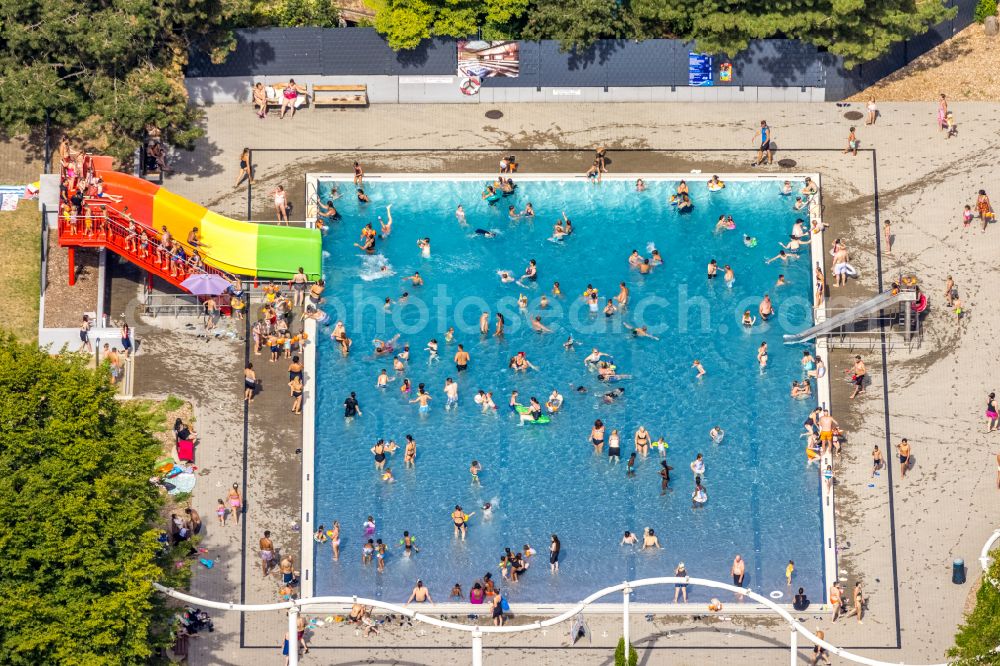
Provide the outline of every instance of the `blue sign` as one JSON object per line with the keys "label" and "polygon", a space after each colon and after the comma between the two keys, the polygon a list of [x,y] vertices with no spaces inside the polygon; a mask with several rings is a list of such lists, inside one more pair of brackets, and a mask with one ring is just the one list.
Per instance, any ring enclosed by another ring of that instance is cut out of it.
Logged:
{"label": "blue sign", "polygon": [[713,58],[711,55],[689,52],[689,85],[694,86],[713,86]]}

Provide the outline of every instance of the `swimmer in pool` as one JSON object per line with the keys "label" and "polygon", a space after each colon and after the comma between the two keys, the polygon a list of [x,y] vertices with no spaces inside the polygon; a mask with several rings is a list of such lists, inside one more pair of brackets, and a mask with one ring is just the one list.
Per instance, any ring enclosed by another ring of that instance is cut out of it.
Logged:
{"label": "swimmer in pool", "polygon": [[458,222],[462,226],[467,226],[466,215],[463,207],[460,203],[456,208],[455,215]]}
{"label": "swimmer in pool", "polygon": [[538,367],[533,364],[528,360],[524,351],[519,351],[515,356],[510,359],[508,366],[516,372],[523,372],[529,369],[538,371]]}
{"label": "swimmer in pool", "polygon": [[780,194],[784,196],[790,195],[792,192],[792,186],[791,182],[786,180],[783,185]]}
{"label": "swimmer in pool", "polygon": [[573,350],[577,344],[581,344],[573,338],[571,334],[563,344],[563,348],[567,350]]}
{"label": "swimmer in pool", "polygon": [[772,302],[768,294],[765,294],[759,304],[758,311],[762,319],[766,321],[773,315],[774,311]]}
{"label": "swimmer in pool", "polygon": [[709,433],[710,437],[715,444],[721,444],[724,438],[725,434],[723,430],[720,426],[716,425],[711,429]]}
{"label": "swimmer in pool", "polygon": [[514,205],[510,205],[508,209],[508,216],[511,221],[516,221],[521,218],[519,214],[516,209]]}
{"label": "swimmer in pool", "polygon": [[402,281],[410,281],[415,286],[420,286],[424,284],[423,279],[416,270],[412,276],[404,277]]}
{"label": "swimmer in pool", "polygon": [[410,404],[417,403],[419,404],[418,413],[423,414],[427,414],[429,411],[429,401],[432,399],[430,395],[426,393],[423,382],[418,385],[418,393],[416,398],[409,401]]}
{"label": "swimmer in pool", "polygon": [[735,276],[733,270],[728,264],[724,266],[724,281],[728,289],[732,289],[733,285],[735,281]]}
{"label": "swimmer in pool", "polygon": [[702,453],[698,453],[695,460],[690,463],[690,468],[696,478],[704,477],[705,473],[705,465]]}
{"label": "swimmer in pool", "polygon": [[538,421],[542,416],[542,409],[538,399],[532,396],[529,400],[528,411],[524,413],[519,414],[520,419],[519,421],[519,425],[523,425],[527,421]]}
{"label": "swimmer in pool", "polygon": [[535,281],[537,278],[537,265],[535,259],[530,259],[528,265],[525,269],[524,273],[520,278],[519,282],[524,280]]}
{"label": "swimmer in pool", "polygon": [[790,253],[796,253],[802,245],[809,244],[812,240],[807,238],[804,241],[792,235],[790,235],[788,244],[779,242],[779,245]]}
{"label": "swimmer in pool", "polygon": [[551,333],[553,330],[543,325],[541,321],[541,317],[536,315],[532,322],[531,321],[532,330],[539,333]]}
{"label": "swimmer in pool", "polygon": [[631,379],[632,375],[620,374],[616,374],[616,367],[606,362],[600,362],[598,365],[598,379],[602,381],[611,382],[615,382],[620,380]]}
{"label": "swimmer in pool", "polygon": [[497,234],[492,231],[480,228],[477,228],[475,231],[476,234],[487,238],[495,238]]}
{"label": "swimmer in pool", "polygon": [[386,207],[387,217],[387,222],[383,222],[381,216],[379,220],[381,227],[381,238],[386,239],[391,233],[392,229],[393,219],[391,213],[391,204]]}
{"label": "swimmer in pool", "polygon": [[527,202],[525,208],[520,215],[523,217],[534,217],[535,213],[531,202]]}
{"label": "swimmer in pool", "polygon": [[779,274],[778,278],[775,284],[775,288],[776,287],[786,286],[788,284],[785,278],[784,274]]}
{"label": "swimmer in pool", "polygon": [[608,404],[612,404],[616,400],[624,395],[625,389],[621,387],[617,387],[611,391],[604,394],[603,401]]}
{"label": "swimmer in pool", "polygon": [[633,250],[628,259],[628,262],[631,268],[636,268],[642,263],[643,259],[639,254],[637,250]]}
{"label": "swimmer in pool", "polygon": [[423,258],[429,258],[431,255],[431,245],[429,236],[424,238],[417,240],[417,247],[421,250],[421,254]]}
{"label": "swimmer in pool", "polygon": [[756,246],[757,242],[756,238],[745,234],[743,242],[746,247],[751,248]]}
{"label": "swimmer in pool", "polygon": [[790,259],[798,259],[800,255],[794,254],[789,254],[783,250],[769,259],[765,259],[764,263],[767,264],[771,263],[772,261],[776,261],[780,260],[787,264]]}
{"label": "swimmer in pool", "polygon": [[545,406],[549,413],[557,413],[563,404],[563,396],[554,388],[545,404]]}
{"label": "swimmer in pool", "polygon": [[711,259],[707,266],[707,278],[710,280],[715,278],[717,273],[718,267],[716,259]]}
{"label": "swimmer in pool", "polygon": [[692,364],[692,367],[696,369],[697,373],[696,378],[700,378],[704,376],[706,372],[704,368],[698,359],[695,359]]}
{"label": "swimmer in pool", "polygon": [[747,328],[751,328],[756,322],[756,318],[752,316],[750,310],[746,310],[743,314],[742,319],[742,325]]}
{"label": "swimmer in pool", "polygon": [[652,266],[655,266],[663,264],[663,259],[658,249],[653,249],[651,256],[649,260]]}
{"label": "swimmer in pool", "polygon": [[600,361],[602,357],[606,357],[610,359],[610,355],[599,351],[598,348],[594,347],[591,353],[583,359],[584,366],[591,367],[597,365]]}
{"label": "swimmer in pool", "polygon": [[619,545],[635,545],[637,542],[637,537],[629,531],[625,531],[622,539]]}
{"label": "swimmer in pool", "polygon": [[768,360],[768,353],[767,342],[765,341],[761,343],[758,349],[757,356],[758,363],[761,370],[763,370],[766,368]]}
{"label": "swimmer in pool", "polygon": [[471,482],[475,484],[480,484],[480,480],[478,475],[482,468],[481,464],[477,460],[473,460],[470,465],[469,472],[471,476]]}
{"label": "swimmer in pool", "polygon": [[440,359],[438,355],[438,343],[436,339],[431,339],[424,350],[429,352],[429,356],[428,363],[439,361]]}
{"label": "swimmer in pool", "polygon": [[378,375],[376,387],[382,389],[387,388],[388,382],[393,381],[396,377],[389,377],[386,369],[383,368]]}
{"label": "swimmer in pool", "polygon": [[506,283],[514,282],[515,278],[507,271],[502,270],[497,272],[501,282]]}
{"label": "swimmer in pool", "polygon": [[401,335],[397,334],[387,341],[383,341],[377,338],[373,340],[374,348],[374,353],[376,356],[393,353],[395,344]]}
{"label": "swimmer in pool", "polygon": [[623,322],[623,326],[627,329],[631,331],[633,337],[638,338],[643,337],[658,341],[658,337],[653,335],[648,332],[648,327],[644,325],[640,327],[631,326],[627,323]]}

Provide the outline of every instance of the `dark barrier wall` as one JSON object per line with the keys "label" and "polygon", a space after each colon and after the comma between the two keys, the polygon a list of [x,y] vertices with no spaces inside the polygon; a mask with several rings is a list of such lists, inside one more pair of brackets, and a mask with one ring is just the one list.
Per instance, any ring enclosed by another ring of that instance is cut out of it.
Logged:
{"label": "dark barrier wall", "polygon": [[[253,76],[456,75],[457,53],[455,39],[427,39],[414,51],[392,52],[384,38],[371,28],[271,28],[236,31],[236,49],[222,64],[212,64],[207,55],[193,51],[186,74],[192,78],[247,77]],[[877,60],[846,70],[841,58],[824,53],[812,45],[793,40],[757,40],[733,58],[717,57],[714,66],[730,61],[733,69],[732,83],[715,85],[825,88],[826,100],[839,100],[854,94],[902,67],[970,24],[977,0],[949,0],[959,10],[955,19],[940,24],[918,38],[895,44],[888,54]],[[490,78],[483,85],[494,87],[607,87],[686,86],[688,82],[688,52],[696,49],[693,43],[677,40],[603,40],[582,52],[562,52],[555,41],[521,42],[519,78]]]}

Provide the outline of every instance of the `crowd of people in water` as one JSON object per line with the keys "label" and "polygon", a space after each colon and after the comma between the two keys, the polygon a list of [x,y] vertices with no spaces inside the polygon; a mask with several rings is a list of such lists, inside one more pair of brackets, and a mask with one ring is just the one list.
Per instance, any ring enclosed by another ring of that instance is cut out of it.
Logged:
{"label": "crowd of people in water", "polygon": [[[378,369],[373,385],[382,392],[394,387],[422,418],[428,414],[439,394],[447,411],[460,409],[459,386],[474,359],[464,345],[456,341],[453,326],[443,336],[444,343],[454,348],[454,372],[437,391],[407,376],[412,363],[411,346],[398,335],[372,340],[369,358],[388,360],[392,367]],[[663,433],[653,434],[642,424],[633,432],[624,432],[596,418],[587,438],[596,456],[606,456],[610,465],[623,465],[626,477],[635,477],[639,460],[654,458],[660,496],[672,491],[672,467],[667,461],[668,444]],[[485,387],[477,389],[471,402],[483,413],[499,413],[506,409],[519,426],[540,426],[559,418],[566,399],[555,385],[547,397],[523,396],[515,389],[501,399]],[[790,180],[780,184],[780,196],[796,197],[792,209],[805,212],[792,224],[778,254],[761,259],[767,264],[792,262],[809,256],[810,245],[825,226],[815,216],[807,223],[809,205],[818,192],[817,184],[807,177],[796,186]],[[372,515],[363,525],[364,536],[360,544],[360,563],[383,573],[391,549],[408,558],[420,552],[416,535],[409,530],[394,538],[380,532]],[[827,410],[817,407],[805,421],[806,458],[811,464],[829,453],[839,453],[844,436]],[[623,398],[627,389],[618,383],[632,378],[605,351],[593,346],[581,361],[584,368],[606,387],[599,390],[599,401],[610,405]],[[416,439],[408,433],[402,446],[390,438],[379,438],[369,450],[379,484],[397,481],[390,460],[402,449],[404,468],[414,468],[418,458]],[[621,317],[628,312],[631,292],[624,279],[613,297],[602,299],[594,286],[588,283],[581,295],[592,317]],[[815,395],[814,384],[828,373],[824,360],[804,350],[801,361],[801,374],[791,381],[790,398],[807,399]],[[505,547],[498,558],[501,581],[517,582],[530,570],[536,550],[526,543],[519,549]],[[321,291],[307,304],[306,315],[322,323],[339,352],[346,357],[352,353],[353,342],[343,321],[334,322],[322,309]],[[376,255],[380,243],[389,243],[393,228],[392,205],[374,223],[365,223],[355,246],[366,256]],[[691,473],[688,492],[693,510],[708,506],[710,494],[705,484],[706,456],[699,452],[688,464]],[[494,616],[502,623],[503,606],[494,576],[489,571],[470,585],[467,598],[473,603],[495,603]],[[755,311],[745,310],[741,324],[750,329],[771,319],[778,311],[774,293],[787,283],[784,274],[778,274],[772,293],[763,294]],[[692,211],[691,187],[704,187],[710,192],[721,192],[727,185],[716,175],[703,184],[678,182],[669,200],[681,216]],[[489,521],[494,508],[489,501],[470,510],[457,504],[450,513],[455,539],[465,541],[474,515]],[[511,157],[499,176],[482,190],[482,199],[494,207],[515,190]],[[533,257],[520,272],[497,270],[498,281],[528,287],[539,283],[541,268]],[[646,257],[636,250],[622,260],[630,271],[647,275],[665,262],[658,251],[650,248]],[[335,203],[342,195],[335,186],[325,200],[317,203],[318,223],[323,230],[342,219]],[[506,321],[503,313],[480,312],[478,333],[485,339],[504,337]],[[329,544],[333,560],[340,560],[341,524],[335,520],[330,529],[320,524],[314,536],[316,543]],[[720,274],[727,289],[732,289],[737,278],[734,266],[711,259],[706,264],[706,280],[715,280]],[[662,548],[653,528],[646,527],[641,537],[626,530],[620,544],[650,549]],[[505,364],[512,373],[539,372],[539,366],[520,350]],[[540,315],[528,316],[528,298],[522,294],[517,302],[532,332],[553,334]],[[574,233],[573,221],[564,211],[554,224],[550,241],[562,242]],[[497,237],[499,230],[470,227],[462,204],[455,208],[456,223],[483,238]],[[343,403],[345,419],[357,419],[364,414],[356,391],[350,391]],[[354,193],[361,206],[371,203],[364,189],[364,169],[355,161]],[[429,365],[442,361],[442,342],[432,337],[422,348]],[[660,340],[645,325],[623,322],[623,326],[634,339]],[[550,572],[558,573],[561,543],[554,533],[548,545]],[[534,207],[528,201],[522,210],[508,204],[507,215],[511,221],[535,217]],[[719,424],[706,429],[706,446],[722,445],[727,434]],[[559,280],[537,301],[544,312],[550,300],[565,297]],[[769,357],[767,343],[762,341],[755,358],[760,372],[766,372]],[[402,278],[408,289],[418,290],[426,284],[418,270]],[[719,235],[737,228],[731,215],[722,215],[714,227]],[[600,150],[587,176],[596,183],[605,170]],[[419,581],[408,601],[432,601],[428,589]],[[469,482],[478,485],[483,466],[476,459],[468,463]],[[416,247],[423,258],[431,257],[431,238],[420,237]],[[395,299],[385,297],[384,310],[408,303],[408,290]],[[708,372],[699,359],[692,360],[693,377],[701,380]],[[815,274],[819,303],[825,284],[823,271],[818,266]],[[833,262],[847,263],[846,249],[838,241]],[[570,352],[582,344],[570,335],[562,345]],[[743,233],[743,244],[750,249],[757,246],[757,238]],[[743,561],[738,557],[733,572],[743,582]],[[454,584],[452,599],[466,597],[461,585]],[[631,438],[631,446],[622,464],[623,439]],[[863,391],[865,368],[861,365],[856,386]],[[282,352],[272,344],[256,342],[257,348],[270,346],[272,356]],[[635,181],[635,192],[647,192],[645,180]],[[594,393],[582,383],[571,390],[582,393]],[[832,485],[832,472],[828,466],[821,477]],[[789,587],[792,582],[791,570],[787,571]]]}

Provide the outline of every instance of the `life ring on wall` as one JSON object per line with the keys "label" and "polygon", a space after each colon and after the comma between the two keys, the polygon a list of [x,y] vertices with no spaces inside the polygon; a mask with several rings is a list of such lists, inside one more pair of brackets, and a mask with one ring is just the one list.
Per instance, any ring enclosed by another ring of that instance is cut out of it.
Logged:
{"label": "life ring on wall", "polygon": [[481,86],[481,81],[479,77],[468,77],[463,79],[460,85],[460,91],[464,94],[470,96],[477,94]]}

